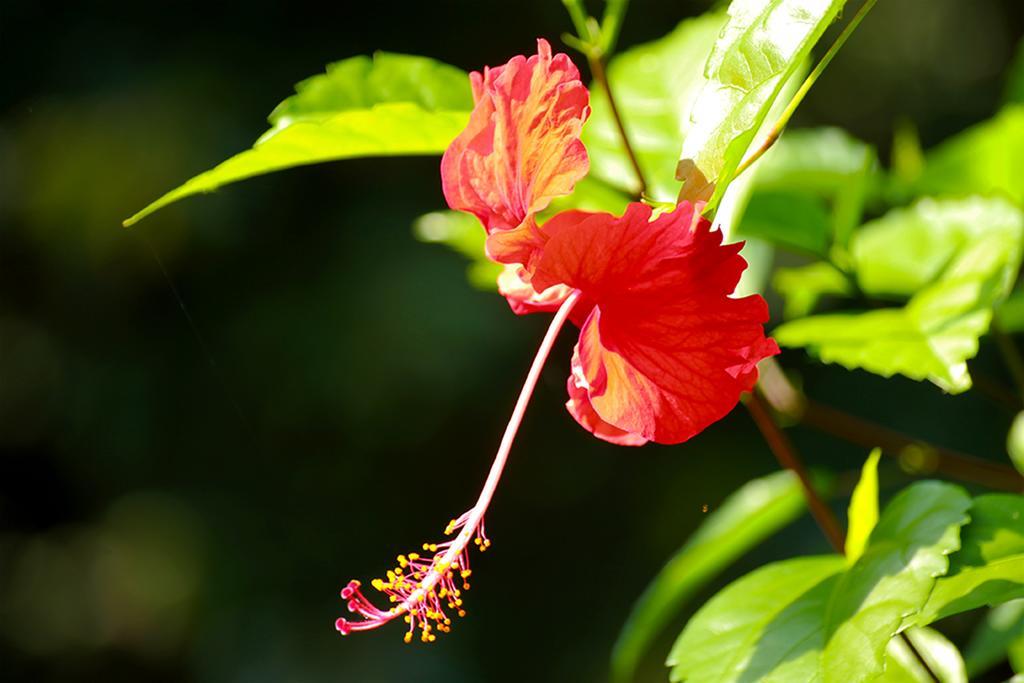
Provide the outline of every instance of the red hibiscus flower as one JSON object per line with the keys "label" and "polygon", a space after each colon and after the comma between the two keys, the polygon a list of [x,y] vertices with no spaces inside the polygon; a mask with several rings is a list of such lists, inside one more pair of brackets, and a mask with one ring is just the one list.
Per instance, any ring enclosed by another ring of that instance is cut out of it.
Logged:
{"label": "red hibiscus flower", "polygon": [[451,627],[449,613],[464,614],[460,590],[468,589],[470,541],[483,550],[490,546],[482,522],[542,368],[566,319],[581,327],[571,364],[568,410],[579,423],[597,437],[617,444],[638,446],[650,441],[672,445],[689,439],[731,411],[757,379],[757,362],[779,352],[774,341],[763,336],[768,307],[760,296],[731,297],[746,263],[739,254],[742,244],[722,245],[722,235],[688,202],[654,218],[650,206],[631,202],[622,216],[566,210],[540,225],[534,217],[556,196],[568,194],[588,170],[588,159],[579,134],[589,113],[588,94],[567,55],[552,55],[548,43],[539,39],[537,56],[513,58],[507,65],[471,75],[476,104],[467,128],[446,151],[441,166],[444,192],[450,206],[477,215],[488,234],[487,255],[506,266],[498,286],[517,313],[558,310],[537,353],[477,504],[447,526],[448,542],[423,545],[429,556],[399,555],[397,567],[371,584],[394,604],[382,611],[365,598],[358,581],[351,581],[341,593],[360,620],[339,619],[336,625],[341,634],[373,628],[402,616],[408,625],[407,642],[419,627],[421,639],[428,642]]}

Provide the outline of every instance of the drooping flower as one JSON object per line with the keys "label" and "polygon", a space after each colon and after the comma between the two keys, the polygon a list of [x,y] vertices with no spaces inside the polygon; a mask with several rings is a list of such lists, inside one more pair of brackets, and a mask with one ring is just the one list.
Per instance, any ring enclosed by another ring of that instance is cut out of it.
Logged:
{"label": "drooping flower", "polygon": [[579,424],[599,438],[622,445],[638,446],[650,441],[669,444],[686,441],[729,412],[757,380],[757,362],[779,351],[774,341],[763,336],[768,307],[760,296],[731,297],[746,263],[739,254],[742,244],[722,245],[722,235],[688,202],[654,218],[651,207],[632,202],[621,215],[564,210],[540,225],[535,216],[557,196],[570,193],[589,165],[579,132],[589,113],[588,94],[567,55],[552,55],[548,42],[538,39],[538,54],[470,75],[476,104],[466,130],[449,146],[441,165],[444,192],[450,207],[476,214],[487,232],[487,254],[506,266],[497,285],[516,313],[556,311],[537,352],[476,505],[447,526],[448,541],[422,546],[429,555],[399,555],[398,566],[370,584],[392,603],[382,610],[366,598],[358,581],[350,581],[341,594],[358,619],[338,619],[335,626],[342,634],[375,628],[400,617],[408,624],[407,643],[419,628],[421,641],[429,642],[450,628],[452,614],[463,615],[461,591],[468,588],[470,541],[483,550],[489,547],[483,520],[539,375],[563,324],[569,319],[581,328],[567,384],[567,408]]}
{"label": "drooping flower", "polygon": [[763,324],[769,318],[766,304],[758,294],[736,299],[731,296],[747,263],[739,254],[742,244],[722,245],[722,234],[686,202],[653,220],[650,206],[631,202],[621,219],[602,212],[567,221],[551,220],[544,227],[546,241],[531,279],[538,290],[559,284],[580,291],[587,307],[577,305],[575,318],[586,315],[573,356],[567,407],[579,423],[598,437],[622,445],[637,445],[647,440],[668,444],[684,442],[727,414],[757,379],[757,362],[779,351],[774,341],[764,337]]}

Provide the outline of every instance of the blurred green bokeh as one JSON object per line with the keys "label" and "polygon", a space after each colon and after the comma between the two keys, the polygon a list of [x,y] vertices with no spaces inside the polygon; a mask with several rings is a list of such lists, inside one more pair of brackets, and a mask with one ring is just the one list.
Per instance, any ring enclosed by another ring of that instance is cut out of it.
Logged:
{"label": "blurred green bokeh", "polygon": [[[461,257],[410,236],[414,218],[443,207],[436,159],[348,161],[259,178],[172,206],[128,232],[119,221],[166,190],[249,145],[266,128],[264,117],[294,84],[336,59],[379,49],[428,55],[470,70],[530,50],[537,35],[555,39],[570,26],[558,1],[487,3],[393,3],[375,20],[351,3],[249,3],[243,8],[195,3],[6,3],[0,9],[0,56],[7,67],[0,103],[0,676],[3,680],[296,681],[603,681],[611,646],[636,596],[703,517],[739,485],[777,467],[742,410],[684,446],[620,449],[598,442],[579,430],[562,408],[571,341],[565,338],[545,373],[487,524],[496,546],[478,565],[465,619],[432,647],[406,646],[389,630],[341,640],[332,625],[344,608],[336,593],[352,576],[367,580],[388,567],[392,556],[432,539],[474,499],[545,320],[516,318],[499,297],[468,287]],[[926,147],[992,114],[1005,97],[1005,76],[1024,28],[1024,6],[1017,0],[883,0],[842,52],[799,111],[795,124],[841,126],[888,154],[893,129],[912,121]],[[795,353],[783,357],[813,395],[885,423],[979,455],[1000,455],[1013,411],[996,409],[978,392],[948,398],[930,386],[820,366]],[[658,37],[713,3],[633,0],[620,43],[624,47]],[[805,519],[739,562],[712,589],[765,561],[826,547]],[[798,430],[793,437],[810,462],[852,472],[864,461],[862,450]],[[662,681],[671,628],[642,669],[643,680]],[[972,370],[998,364],[986,345]]]}

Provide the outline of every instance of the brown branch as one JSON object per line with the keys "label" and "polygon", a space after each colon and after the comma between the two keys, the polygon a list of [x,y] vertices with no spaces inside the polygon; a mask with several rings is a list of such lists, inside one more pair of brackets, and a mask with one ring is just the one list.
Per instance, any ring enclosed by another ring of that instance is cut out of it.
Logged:
{"label": "brown branch", "polygon": [[810,511],[816,522],[835,550],[840,554],[844,553],[845,540],[844,533],[832,511],[814,489],[808,474],[793,445],[778,424],[760,396],[756,391],[750,394],[745,403],[751,415],[773,453],[781,465],[795,473],[799,479]]}
{"label": "brown branch", "polygon": [[993,489],[1015,492],[1024,491],[1024,478],[1011,467],[932,444],[924,440],[908,436],[900,432],[809,399],[792,386],[776,362],[761,363],[761,380],[759,384],[769,405],[786,418],[866,448],[880,447],[885,454],[896,458],[922,472],[936,471],[955,479],[982,485]]}
{"label": "brown branch", "polygon": [[625,151],[639,183],[638,197],[647,196],[647,184],[641,167],[630,141],[608,80],[602,57],[591,50],[587,52],[590,67],[594,80],[600,84],[608,100],[610,110],[624,147]]}

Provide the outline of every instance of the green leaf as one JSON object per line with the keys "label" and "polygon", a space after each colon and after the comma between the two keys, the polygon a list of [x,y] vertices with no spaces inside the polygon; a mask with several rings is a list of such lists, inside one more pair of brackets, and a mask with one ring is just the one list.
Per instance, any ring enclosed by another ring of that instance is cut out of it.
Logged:
{"label": "green leaf", "polygon": [[1020,412],[1016,417],[1008,434],[1007,449],[1011,460],[1018,471],[1024,474],[1024,412]]}
{"label": "green leaf", "polygon": [[825,197],[832,197],[863,173],[866,163],[871,170],[877,170],[877,154],[872,147],[838,128],[822,127],[816,128],[787,130],[775,145],[771,153],[759,161],[757,179],[755,185],[758,191],[769,190],[804,193]]}
{"label": "green leaf", "polygon": [[832,224],[826,203],[820,198],[799,193],[775,191],[762,192],[752,195],[738,227],[738,237],[754,237],[783,248],[806,253],[821,258],[827,257]]}
{"label": "green leaf", "polygon": [[852,563],[861,557],[867,545],[869,537],[878,520],[878,475],[877,470],[881,452],[880,448],[874,448],[863,467],[861,477],[852,495],[848,512],[848,530],[845,545],[845,553],[848,562]]}
{"label": "green leaf", "polygon": [[693,106],[691,116],[693,124],[684,141],[677,177],[684,181],[684,199],[711,198],[711,206],[716,206],[784,84],[803,63],[827,26],[833,21],[844,4],[843,0],[734,0],[729,7],[729,19],[716,43],[705,68],[706,83]]}
{"label": "green leaf", "polygon": [[801,317],[809,314],[821,297],[827,295],[851,295],[853,291],[847,276],[831,265],[825,262],[817,262],[798,268],[778,268],[773,279],[773,286],[785,298],[784,316],[788,319]]}
{"label": "green leaf", "polygon": [[355,157],[440,154],[465,126],[473,104],[467,74],[455,68],[423,57],[377,52],[372,59],[364,56],[355,57],[330,65],[326,73],[301,82],[297,87],[297,94],[283,101],[269,117],[273,127],[257,140],[252,148],[193,178],[180,187],[166,194],[124,222],[127,227],[166,205],[193,194],[212,191],[224,185],[254,176],[296,166]]}
{"label": "green leaf", "polygon": [[970,511],[971,523],[963,529],[961,550],[952,557],[948,574],[938,581],[925,609],[917,621],[921,626],[941,618],[986,605],[992,605],[1024,597],[1024,496],[1011,494],[990,494],[976,497]]}
{"label": "green leaf", "polygon": [[794,520],[804,509],[803,494],[797,477],[788,471],[781,471],[746,484],[726,499],[719,508],[710,513],[698,530],[668,562],[637,601],[615,644],[611,660],[612,680],[623,682],[631,680],[640,658],[660,631],[692,595],[737,558]]}
{"label": "green leaf", "polygon": [[[649,186],[648,194],[657,201],[675,201],[679,188],[675,173],[679,150],[690,127],[689,114],[691,104],[704,84],[703,66],[725,21],[724,13],[718,12],[683,21],[673,32],[658,40],[635,47],[612,58],[606,72],[632,145]],[[603,89],[592,85],[591,92],[592,115],[583,130],[583,139],[591,159],[591,175],[631,194],[637,191],[639,184],[628,158],[624,153],[622,141]]]}
{"label": "green leaf", "polygon": [[970,194],[994,195],[1002,194],[1018,203],[1024,202],[1024,184],[1020,180],[1024,175],[1024,105],[1006,105],[996,117],[973,127],[943,143],[927,155],[924,170],[913,187],[917,194],[949,194],[959,196]]}
{"label": "green leaf", "polygon": [[967,671],[971,678],[979,676],[1007,658],[1007,653],[1011,646],[1020,643],[1024,647],[1024,598],[1004,603],[991,609],[972,635],[965,649],[964,654]]}
{"label": "green leaf", "polygon": [[796,672],[817,670],[820,653],[821,618],[837,576],[845,567],[845,560],[838,554],[787,560],[762,567],[731,584],[710,600],[689,622],[675,644],[667,661],[671,669],[670,680],[696,683],[765,680],[787,680],[783,674],[788,673],[793,680],[812,680],[796,676]]}
{"label": "green leaf", "polygon": [[924,199],[909,208],[893,210],[881,218],[866,224],[858,231],[851,244],[851,251],[860,287],[868,294],[909,296],[940,278],[973,245],[981,239],[991,239],[1005,255],[1002,265],[1003,273],[1001,297],[1008,292],[1019,268],[1024,237],[1024,213],[1005,199],[970,197],[959,200],[942,200]]}
{"label": "green leaf", "polygon": [[996,319],[1000,327],[1004,332],[1013,333],[1017,333],[1024,332],[1024,290],[1018,289],[1011,293],[1006,300],[1000,303],[997,308],[995,313]]}
{"label": "green leaf", "polygon": [[1024,104],[1024,40],[1021,40],[1018,44],[1014,58],[1007,75],[1004,98],[1007,103],[1017,103]]}
{"label": "green leaf", "polygon": [[905,632],[917,652],[928,663],[928,669],[922,666],[916,655],[901,638],[892,638],[886,652],[886,669],[882,676],[874,680],[880,683],[934,683],[936,679],[930,673],[935,673],[939,683],[967,683],[968,679],[964,661],[955,645],[937,631],[927,628],[912,628]]}
{"label": "green leaf", "polygon": [[839,555],[795,559],[767,565],[736,581],[716,595],[690,620],[668,658],[672,680],[695,683],[738,681],[841,681],[848,683],[871,680],[883,672],[886,649],[893,635],[913,625],[913,618],[928,599],[937,577],[947,572],[949,554],[959,546],[959,529],[966,521],[970,500],[959,487],[937,482],[921,482],[902,491],[885,508],[862,556],[851,566]]}
{"label": "green leaf", "polygon": [[469,213],[445,210],[426,214],[417,219],[412,227],[416,238],[422,242],[443,244],[470,260],[467,270],[468,281],[476,288],[488,291],[496,291],[496,279],[503,267],[487,258],[485,252],[486,232],[477,218]]}
{"label": "green leaf", "polygon": [[[909,211],[894,212],[896,216],[868,227],[852,244],[862,288],[870,290],[902,291],[935,276],[938,280],[918,291],[903,309],[885,309],[856,314],[822,315],[789,322],[776,329],[773,335],[781,346],[803,346],[826,362],[836,362],[850,369],[862,369],[887,377],[898,373],[916,380],[927,379],[950,393],[964,392],[972,385],[965,361],[977,354],[979,338],[988,331],[993,308],[1011,288],[1020,262],[1024,221],[1018,211],[1004,201],[974,199],[957,202],[922,202]],[[989,221],[986,228],[971,235],[962,214]],[[931,228],[957,247],[930,241]],[[897,249],[909,250],[919,262],[891,254]],[[933,220],[917,221],[921,215],[933,216]]]}

